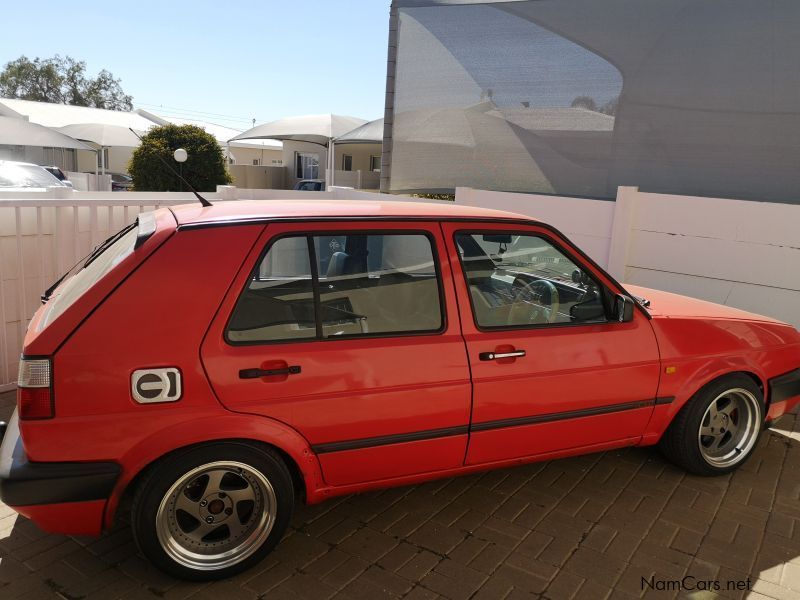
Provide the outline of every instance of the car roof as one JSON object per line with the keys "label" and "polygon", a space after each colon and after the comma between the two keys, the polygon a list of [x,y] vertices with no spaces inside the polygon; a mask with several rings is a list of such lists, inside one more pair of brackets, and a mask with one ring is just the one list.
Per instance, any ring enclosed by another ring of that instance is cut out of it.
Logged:
{"label": "car roof", "polygon": [[504,211],[461,205],[450,202],[384,201],[366,200],[304,200],[218,201],[211,207],[204,207],[197,203],[170,207],[179,225],[202,224],[222,224],[229,222],[299,219],[397,218],[443,220],[493,220],[502,219],[535,221],[527,216]]}

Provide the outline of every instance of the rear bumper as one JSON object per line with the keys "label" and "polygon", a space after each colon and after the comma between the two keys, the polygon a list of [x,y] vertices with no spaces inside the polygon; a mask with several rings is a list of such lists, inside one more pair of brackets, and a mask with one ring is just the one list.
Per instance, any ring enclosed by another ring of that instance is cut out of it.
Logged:
{"label": "rear bumper", "polygon": [[800,402],[800,368],[794,370],[768,380],[769,402],[769,409],[767,417],[767,424],[772,424],[785,414],[792,411]]}
{"label": "rear bumper", "polygon": [[[0,450],[0,500],[24,515],[29,516],[46,530],[67,533],[96,533],[99,529],[103,508],[121,472],[120,465],[110,462],[89,462],[85,463],[67,462],[37,463],[28,461],[20,438],[18,417],[15,411],[3,434]],[[64,513],[70,513],[71,519],[50,518]]]}

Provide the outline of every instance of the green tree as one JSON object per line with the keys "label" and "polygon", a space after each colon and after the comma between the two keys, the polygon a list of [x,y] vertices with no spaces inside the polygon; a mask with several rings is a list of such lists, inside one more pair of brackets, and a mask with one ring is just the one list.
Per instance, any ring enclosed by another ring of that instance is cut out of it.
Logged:
{"label": "green tree", "polygon": [[132,96],[124,94],[119,80],[109,72],[102,69],[95,78],[87,77],[85,62],[76,60],[68,56],[64,57],[57,55],[52,58],[31,60],[24,56],[7,63],[0,74],[0,97],[38,101],[116,110],[132,110]]}
{"label": "green tree", "polygon": [[[199,127],[192,125],[179,125],[168,124],[150,129],[134,152],[128,166],[128,171],[133,180],[135,191],[189,191],[177,176],[161,161],[159,157],[177,171],[198,191],[216,191],[216,186],[231,183],[231,178],[225,167],[225,161],[222,149],[214,137]],[[183,164],[176,163],[173,154],[178,147],[187,150],[188,158]]]}

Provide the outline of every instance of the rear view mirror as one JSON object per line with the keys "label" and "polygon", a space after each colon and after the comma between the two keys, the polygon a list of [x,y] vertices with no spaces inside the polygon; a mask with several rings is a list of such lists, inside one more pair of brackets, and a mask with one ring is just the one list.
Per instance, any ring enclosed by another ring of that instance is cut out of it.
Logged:
{"label": "rear view mirror", "polygon": [[615,298],[614,315],[619,322],[632,322],[634,315],[634,301],[629,297],[618,293]]}
{"label": "rear view mirror", "polygon": [[481,236],[484,242],[504,244],[512,244],[512,236],[504,234],[488,234]]}

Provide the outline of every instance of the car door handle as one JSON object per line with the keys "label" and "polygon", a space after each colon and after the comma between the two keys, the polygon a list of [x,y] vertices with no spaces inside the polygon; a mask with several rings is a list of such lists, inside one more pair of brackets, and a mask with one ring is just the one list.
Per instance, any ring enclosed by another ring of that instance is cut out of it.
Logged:
{"label": "car door handle", "polygon": [[252,379],[271,376],[284,375],[292,375],[301,373],[301,367],[296,365],[294,366],[289,366],[285,368],[275,369],[261,369],[257,368],[243,369],[239,371],[239,379]]}
{"label": "car door handle", "polygon": [[522,357],[526,356],[526,350],[515,350],[514,351],[504,352],[483,352],[479,354],[479,359],[482,361],[488,361],[506,358],[515,358]]}

